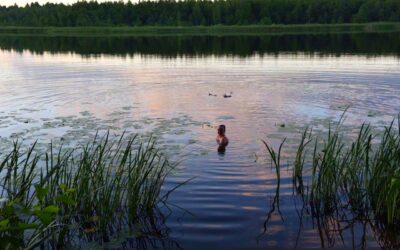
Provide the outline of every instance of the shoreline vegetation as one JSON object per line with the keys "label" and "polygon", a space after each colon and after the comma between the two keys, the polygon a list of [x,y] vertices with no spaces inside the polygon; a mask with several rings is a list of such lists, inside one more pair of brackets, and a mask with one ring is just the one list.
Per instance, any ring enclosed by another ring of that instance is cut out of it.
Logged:
{"label": "shoreline vegetation", "polygon": [[298,0],[294,1],[280,0],[182,0],[167,0],[141,1],[134,3],[130,1],[99,2],[82,0],[71,4],[61,4],[48,3],[40,5],[39,3],[31,3],[24,6],[0,6],[0,26],[67,27],[110,26],[183,26],[248,25],[267,25],[320,24],[370,23],[375,22],[400,22],[400,2],[396,0]]}
{"label": "shoreline vegetation", "polygon": [[0,245],[5,249],[40,249],[79,248],[83,246],[112,248],[122,244],[134,248],[166,239],[167,232],[161,208],[168,208],[167,202],[168,196],[173,190],[162,192],[161,188],[165,179],[175,167],[157,148],[154,139],[142,142],[135,136],[122,136],[110,139],[107,133],[104,137],[97,137],[88,144],[71,149],[55,148],[51,144],[45,154],[36,153],[35,144],[27,147],[16,141],[13,148],[1,155],[0,168]]}
{"label": "shoreline vegetation", "polygon": [[107,26],[70,27],[32,27],[6,26],[0,27],[0,36],[5,36],[9,35],[14,36],[229,36],[252,35],[256,36],[265,35],[316,34],[354,33],[373,33],[396,32],[400,32],[400,22],[379,22],[375,23],[356,23],[334,24],[302,24],[280,25],[226,25],[204,26]]}
{"label": "shoreline vegetation", "polygon": [[294,1],[278,0],[213,0],[169,0],[141,1],[134,3],[128,1],[106,2],[87,1],[83,0],[69,5],[48,3],[44,4],[33,3],[22,6],[0,6],[0,34],[31,34],[61,36],[74,36],[91,35],[96,36],[113,35],[117,36],[182,35],[247,35],[292,34],[317,33],[336,33],[381,32],[400,31],[400,2],[396,0],[298,0]]}
{"label": "shoreline vegetation", "polygon": [[[292,173],[293,195],[299,197],[302,204],[298,212],[301,221],[304,216],[312,216],[319,231],[322,248],[333,247],[336,235],[340,237],[342,231],[358,222],[362,224],[371,226],[383,249],[399,249],[400,241],[396,233],[400,228],[400,212],[398,208],[400,204],[400,116],[389,124],[380,135],[373,133],[370,124],[362,124],[355,139],[351,140],[345,138],[346,133],[341,130],[342,117],[337,125],[330,127],[327,133],[319,137],[309,128],[304,128],[295,156],[288,159],[283,157],[285,138],[276,151],[269,142],[263,141],[271,161],[271,167],[276,169],[277,186],[272,208],[269,212],[264,225],[265,232],[272,214],[277,213],[282,217],[279,207],[280,172],[283,167]],[[281,163],[288,160],[288,166]],[[365,243],[365,231],[363,237],[363,246]]]}

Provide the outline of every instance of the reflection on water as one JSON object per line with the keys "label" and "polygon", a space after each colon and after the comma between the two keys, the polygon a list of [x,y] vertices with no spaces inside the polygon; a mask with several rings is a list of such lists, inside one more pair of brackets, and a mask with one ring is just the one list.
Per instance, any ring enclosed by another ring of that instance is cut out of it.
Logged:
{"label": "reflection on water", "polygon": [[225,155],[226,150],[226,146],[222,145],[219,145],[217,149],[218,153],[222,156]]}
{"label": "reflection on water", "polygon": [[0,48],[10,50],[22,51],[27,50],[40,54],[46,52],[56,53],[65,52],[73,52],[85,56],[106,54],[124,56],[132,56],[136,54],[154,55],[166,57],[189,56],[209,55],[218,56],[224,55],[249,56],[256,54],[262,55],[267,54],[298,53],[325,55],[358,54],[372,56],[389,55],[400,56],[400,33],[361,33],[359,34],[293,35],[265,36],[188,36],[132,37],[59,37],[21,36],[17,37],[11,36],[0,36]]}
{"label": "reflection on water", "polygon": [[[0,69],[0,149],[6,148],[12,140],[20,137],[32,140],[43,137],[42,144],[52,139],[65,142],[86,138],[89,134],[110,129],[115,135],[124,130],[155,136],[167,151],[182,162],[177,172],[166,181],[165,191],[193,177],[192,181],[176,190],[170,197],[174,210],[166,219],[169,237],[181,247],[191,249],[216,249],[315,248],[322,247],[318,223],[305,213],[300,217],[301,202],[293,194],[290,173],[282,168],[278,210],[271,212],[266,231],[263,226],[271,208],[276,202],[276,172],[265,159],[266,153],[260,139],[267,139],[275,148],[284,137],[288,138],[286,145],[296,144],[299,133],[306,125],[312,125],[317,130],[322,130],[341,115],[344,108],[351,105],[344,128],[350,132],[363,121],[371,122],[375,126],[386,124],[400,111],[400,72],[398,35],[381,34],[372,36],[366,35],[295,36],[227,38],[222,37],[138,38],[28,38],[0,37]],[[341,234],[329,234],[329,246],[339,249],[365,244],[369,248],[384,246],[378,226],[364,225],[356,221],[345,228]],[[220,156],[216,151],[215,134],[218,124],[225,124],[229,130],[230,147]],[[324,57],[309,56],[308,52],[323,53]],[[232,98],[223,98],[223,93],[235,92]]]}

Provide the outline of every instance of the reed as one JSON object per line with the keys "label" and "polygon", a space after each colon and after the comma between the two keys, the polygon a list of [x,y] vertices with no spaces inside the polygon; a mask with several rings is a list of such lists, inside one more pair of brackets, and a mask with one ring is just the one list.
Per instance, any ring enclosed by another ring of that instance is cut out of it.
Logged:
{"label": "reed", "polygon": [[[355,218],[365,218],[377,220],[387,225],[398,226],[400,221],[400,210],[396,208],[400,206],[400,129],[396,130],[393,121],[384,131],[379,140],[376,134],[372,132],[370,125],[364,124],[360,127],[354,140],[344,139],[346,135],[341,130],[341,121],[335,129],[330,127],[322,141],[312,134],[312,130],[306,128],[302,134],[301,141],[297,148],[297,153],[292,165],[293,177],[293,186],[297,189],[299,194],[308,196],[305,206],[309,207],[314,218],[318,218],[341,214],[345,216],[351,215]],[[280,158],[280,149],[278,155],[266,144],[268,152],[272,160]],[[311,177],[311,183],[305,187],[303,181],[303,176]]]}
{"label": "reed", "polygon": [[153,139],[146,142],[140,142],[136,136],[127,138],[123,135],[117,139],[110,139],[108,134],[100,139],[97,135],[95,140],[82,147],[71,150],[55,149],[51,145],[48,152],[44,154],[35,154],[35,143],[27,150],[23,150],[20,142],[15,142],[12,151],[3,156],[0,165],[0,244],[10,249],[19,248],[30,249],[40,247],[58,248],[68,246],[72,247],[77,246],[81,247],[88,243],[96,243],[100,245],[113,241],[121,231],[127,230],[138,236],[146,232],[158,232],[157,216],[159,216],[159,206],[166,203],[167,196],[161,196],[161,187],[163,183],[173,166],[158,150]]}
{"label": "reed", "polygon": [[295,160],[293,164],[294,164],[293,173],[293,179],[294,188],[296,189],[297,193],[303,194],[304,193],[303,172],[303,168],[305,161],[305,157],[307,153],[306,150],[307,145],[313,140],[311,140],[312,130],[308,128],[306,128],[302,134],[301,140],[299,145],[297,149]]}

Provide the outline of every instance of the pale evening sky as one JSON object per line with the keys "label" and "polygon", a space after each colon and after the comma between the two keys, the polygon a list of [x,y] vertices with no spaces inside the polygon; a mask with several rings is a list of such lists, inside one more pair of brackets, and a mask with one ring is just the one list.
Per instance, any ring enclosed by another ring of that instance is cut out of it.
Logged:
{"label": "pale evening sky", "polygon": [[[48,2],[55,3],[60,3],[69,4],[77,2],[77,0],[0,0],[0,5],[3,6],[7,6],[14,5],[15,3],[20,6],[24,6],[28,3],[34,2],[38,2],[39,4],[43,4]],[[96,0],[99,2],[104,2],[109,1],[111,0]],[[138,0],[131,0],[132,3],[140,1]],[[125,0],[126,3],[129,0]],[[119,1],[117,0],[112,0],[115,1]]]}

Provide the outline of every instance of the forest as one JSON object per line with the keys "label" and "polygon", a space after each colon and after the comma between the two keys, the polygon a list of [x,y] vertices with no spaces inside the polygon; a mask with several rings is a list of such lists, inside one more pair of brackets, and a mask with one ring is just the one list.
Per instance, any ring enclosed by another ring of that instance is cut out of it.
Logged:
{"label": "forest", "polygon": [[0,5],[0,26],[19,26],[40,27],[44,26],[65,27],[90,26],[196,26],[201,25],[205,26],[218,25],[257,25],[280,24],[326,24],[349,23],[384,22],[400,22],[400,0],[394,0],[214,0],[189,0],[183,1],[165,0],[157,1],[141,1],[137,3],[118,1],[120,2],[111,2],[99,3],[95,1],[80,1],[71,5],[47,3],[43,5],[32,3],[22,7],[16,5],[7,7]]}

